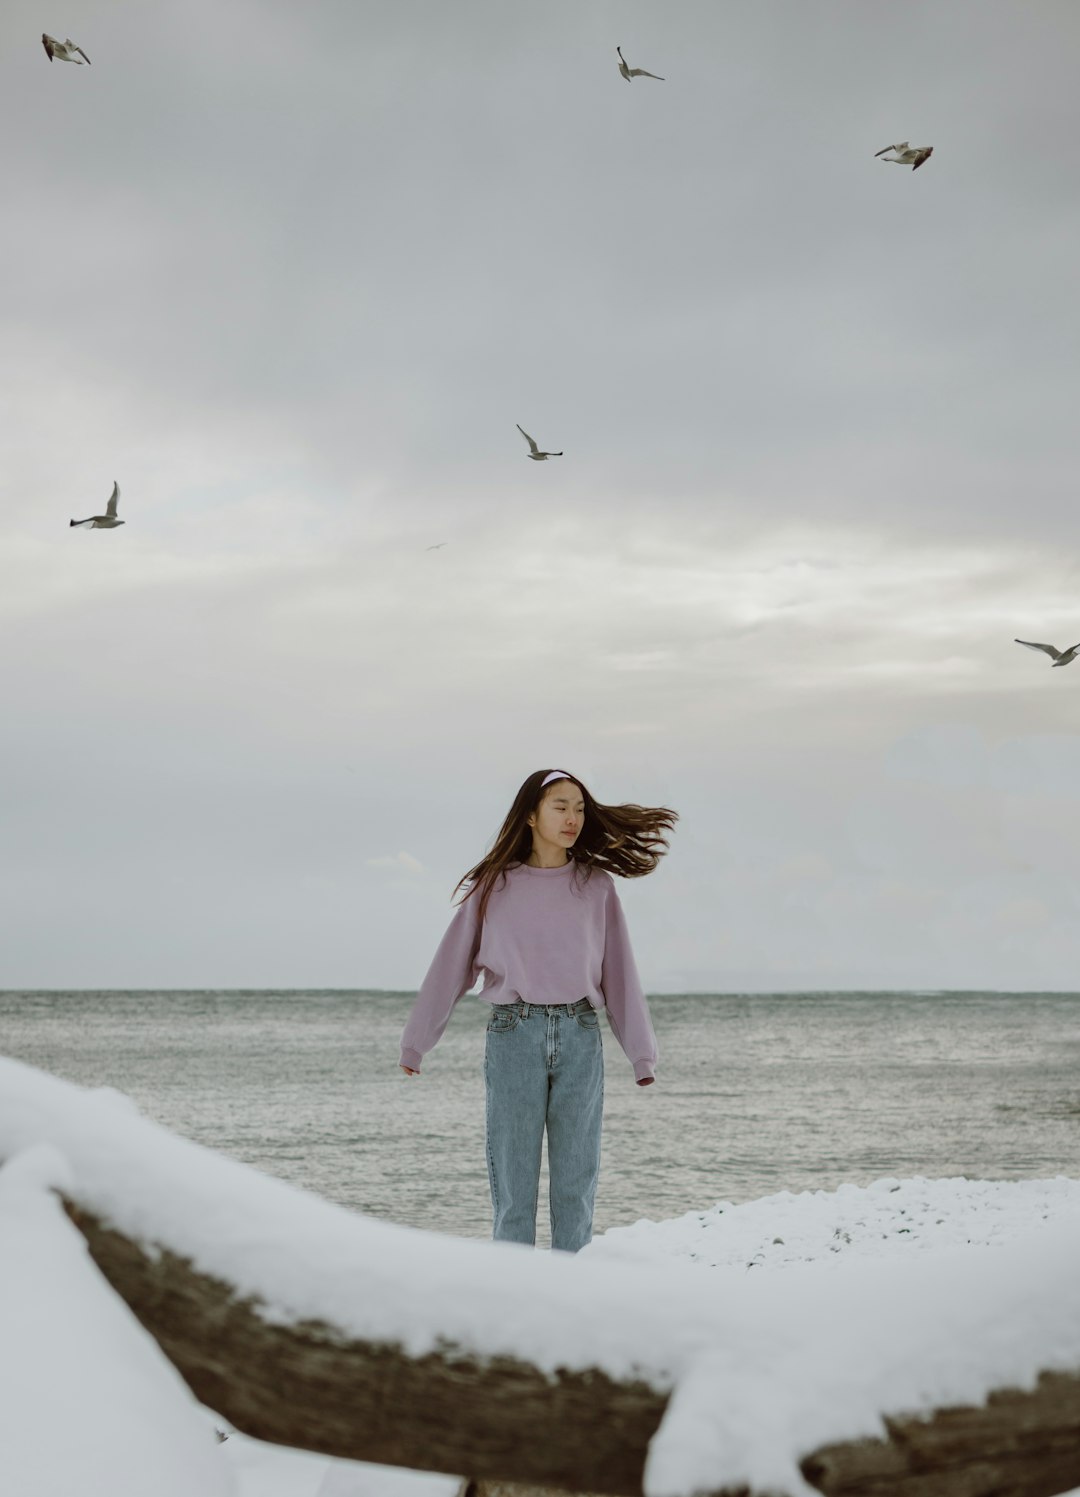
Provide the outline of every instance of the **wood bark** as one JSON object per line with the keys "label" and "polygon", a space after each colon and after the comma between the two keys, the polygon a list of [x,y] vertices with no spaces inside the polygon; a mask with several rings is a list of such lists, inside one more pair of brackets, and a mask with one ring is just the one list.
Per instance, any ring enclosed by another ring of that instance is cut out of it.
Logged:
{"label": "wood bark", "polygon": [[[552,1378],[526,1362],[508,1358],[481,1359],[449,1344],[423,1357],[410,1357],[397,1345],[352,1340],[323,1323],[276,1325],[261,1318],[258,1303],[236,1286],[200,1273],[187,1260],[162,1249],[147,1250],[71,1200],[64,1201],[68,1214],[84,1235],[99,1270],[156,1340],[202,1402],[252,1437],[343,1458],[467,1476],[474,1497],[538,1497],[549,1490],[640,1497],[647,1446],[665,1411],[666,1396],[643,1383],[615,1380],[599,1369],[560,1372]],[[887,1438],[828,1445],[805,1457],[801,1467],[808,1482],[829,1497],[1052,1497],[1080,1485],[1080,1375],[1044,1374],[1033,1392],[1001,1390],[980,1407],[939,1410],[929,1418],[887,1418]],[[717,1488],[717,1497],[752,1497],[745,1489]]]}

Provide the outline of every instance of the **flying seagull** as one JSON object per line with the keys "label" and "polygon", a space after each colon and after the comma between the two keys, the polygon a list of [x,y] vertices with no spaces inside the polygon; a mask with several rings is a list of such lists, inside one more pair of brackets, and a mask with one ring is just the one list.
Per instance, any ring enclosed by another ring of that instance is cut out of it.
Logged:
{"label": "flying seagull", "polygon": [[1080,651],[1080,643],[1075,644],[1064,651],[1060,651],[1055,647],[1049,644],[1025,641],[1017,639],[1013,642],[1019,643],[1030,649],[1041,651],[1052,657],[1052,664],[1053,668],[1066,665],[1072,662]]}
{"label": "flying seagull", "polygon": [[621,52],[621,47],[616,48],[619,58],[618,68],[621,75],[626,81],[631,81],[632,77],[643,76],[661,81],[666,81],[659,75],[655,75],[641,68],[629,68]]}
{"label": "flying seagull", "polygon": [[69,522],[71,527],[89,528],[114,528],[125,523],[117,518],[117,507],[120,494],[118,484],[114,481],[113,491],[108,501],[105,514],[95,516],[79,521],[73,519]]}
{"label": "flying seagull", "polygon": [[[907,141],[883,148],[874,155],[896,164],[911,165],[914,171],[927,161],[933,152],[933,147],[910,147]],[[893,152],[893,155],[886,155],[886,152]]]}
{"label": "flying seagull", "polygon": [[448,543],[444,542],[437,543],[424,547],[425,551],[432,551],[443,547]]}
{"label": "flying seagull", "polygon": [[90,60],[81,47],[77,46],[70,38],[61,42],[46,33],[42,33],[42,42],[50,62],[54,60],[69,61],[81,66],[83,59],[89,66]]}
{"label": "flying seagull", "polygon": [[540,451],[534,439],[517,424],[517,428],[525,438],[529,445],[530,451],[528,455],[532,460],[541,461],[546,460],[550,457],[562,456],[563,452],[554,452]]}

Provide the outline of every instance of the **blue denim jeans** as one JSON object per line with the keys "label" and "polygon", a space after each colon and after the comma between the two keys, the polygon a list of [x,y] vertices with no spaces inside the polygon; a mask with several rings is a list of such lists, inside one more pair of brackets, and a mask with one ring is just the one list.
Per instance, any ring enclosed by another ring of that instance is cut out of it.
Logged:
{"label": "blue denim jeans", "polygon": [[590,1242],[595,1194],[599,1175],[604,1080],[603,1053],[598,1013],[585,998],[574,1004],[542,1005],[523,1003],[493,1005],[486,1036],[485,1060],[487,1153],[493,1214],[493,1238],[534,1245],[543,1135],[547,1129],[552,1249],[576,1252]]}

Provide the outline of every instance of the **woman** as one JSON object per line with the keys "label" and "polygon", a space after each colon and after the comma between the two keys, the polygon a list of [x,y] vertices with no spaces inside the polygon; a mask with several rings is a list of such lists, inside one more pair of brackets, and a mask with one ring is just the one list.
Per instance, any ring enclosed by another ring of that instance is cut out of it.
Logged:
{"label": "woman", "polygon": [[591,1241],[593,1209],[599,1169],[603,1098],[603,1057],[598,1011],[606,1008],[610,1026],[631,1063],[638,1086],[652,1084],[657,1056],[656,1041],[611,873],[638,878],[655,870],[678,815],[670,809],[598,805],[578,778],[558,769],[532,773],[520,788],[490,853],[458,882],[467,889],[422,984],[402,1037],[400,1067],[411,1076],[419,1074],[422,1057],[438,1042],[460,997],[483,975],[482,997],[492,1005],[487,1031],[485,1061],[487,1150],[495,1239],[534,1244],[542,1142],[547,1129],[552,1248],[575,1252]]}

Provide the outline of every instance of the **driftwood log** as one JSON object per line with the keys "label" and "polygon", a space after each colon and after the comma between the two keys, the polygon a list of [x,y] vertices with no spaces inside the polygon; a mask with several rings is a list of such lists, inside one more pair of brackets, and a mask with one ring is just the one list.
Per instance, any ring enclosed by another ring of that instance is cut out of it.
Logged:
{"label": "driftwood log", "polygon": [[[99,1270],[157,1341],[200,1400],[252,1437],[342,1458],[465,1475],[477,1497],[531,1497],[542,1489],[639,1497],[648,1443],[663,1415],[667,1397],[643,1383],[617,1381],[598,1369],[549,1377],[526,1362],[507,1358],[481,1359],[448,1345],[424,1357],[410,1358],[399,1346],[350,1340],[323,1324],[277,1325],[262,1319],[256,1302],[164,1249],[148,1250],[68,1199],[65,1210],[84,1235]],[[857,1441],[820,1448],[801,1462],[806,1480],[829,1497],[1050,1497],[1080,1486],[1080,1375],[1043,1374],[1034,1392],[1000,1390],[984,1406],[940,1410],[931,1416],[886,1419],[887,1439]]]}

